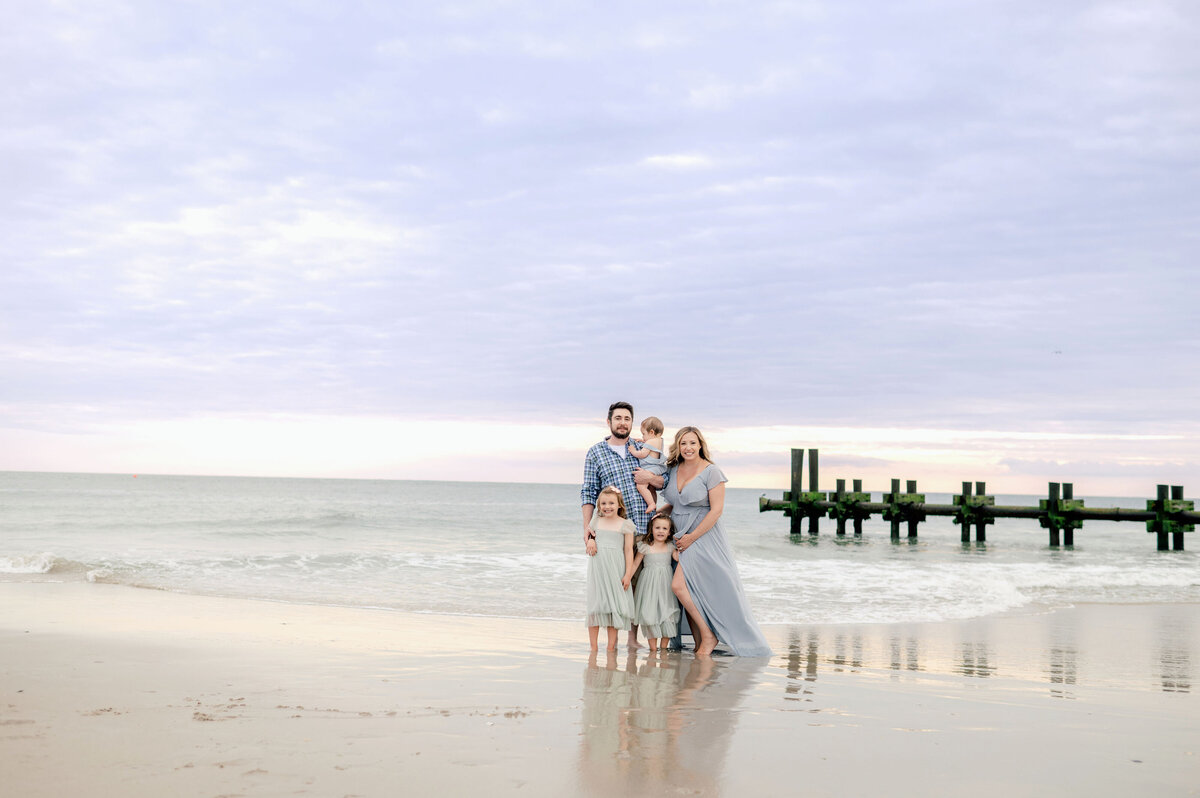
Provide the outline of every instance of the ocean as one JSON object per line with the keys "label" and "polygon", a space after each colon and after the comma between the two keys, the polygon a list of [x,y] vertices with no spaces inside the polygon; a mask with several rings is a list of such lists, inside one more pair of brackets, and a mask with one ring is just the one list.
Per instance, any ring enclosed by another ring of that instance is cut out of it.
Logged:
{"label": "ocean", "polygon": [[[582,549],[577,485],[0,472],[0,581],[86,581],[184,593],[305,604],[366,607],[422,613],[583,621],[586,556]],[[782,513],[758,511],[758,496],[781,497],[781,492],[729,488],[724,519],[752,607],[763,625],[940,621],[1011,612],[1035,612],[1087,602],[1156,603],[1200,602],[1200,561],[1194,551],[1160,552],[1141,523],[1089,522],[1076,533],[1074,549],[1048,547],[1048,534],[1033,521],[1000,519],[989,531],[987,544],[962,544],[951,519],[935,518],[921,525],[918,541],[891,542],[885,521],[868,519],[862,537],[835,537],[833,522],[825,522],[821,536],[791,539]],[[1084,497],[1089,505],[1144,508],[1145,498]],[[1036,496],[997,496],[997,504],[1036,504]],[[930,502],[949,503],[949,494],[928,494]],[[1189,533],[1186,545],[1200,548],[1200,539]]]}

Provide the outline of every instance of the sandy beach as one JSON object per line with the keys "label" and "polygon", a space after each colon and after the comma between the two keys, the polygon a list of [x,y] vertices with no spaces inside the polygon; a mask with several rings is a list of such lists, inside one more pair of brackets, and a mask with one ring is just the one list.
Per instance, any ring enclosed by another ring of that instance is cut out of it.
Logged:
{"label": "sandy beach", "polygon": [[1200,795],[1200,705],[1193,690],[1200,637],[1200,605],[1096,605],[937,624],[776,626],[766,628],[776,655],[769,660],[696,661],[689,655],[621,651],[589,658],[584,627],[571,623],[431,615],[208,598],[96,583],[6,583],[0,585],[0,760],[6,794],[22,796],[451,795],[473,794],[590,795]]}

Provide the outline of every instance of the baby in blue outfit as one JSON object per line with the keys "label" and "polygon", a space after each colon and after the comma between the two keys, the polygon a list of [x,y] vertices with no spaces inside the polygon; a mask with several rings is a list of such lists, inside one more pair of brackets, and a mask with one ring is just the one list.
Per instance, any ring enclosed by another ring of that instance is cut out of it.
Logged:
{"label": "baby in blue outfit", "polygon": [[[639,451],[630,443],[628,447],[630,453],[641,460],[640,467],[656,476],[663,476],[667,473],[666,457],[663,451],[663,438],[664,426],[662,421],[656,417],[650,416],[643,420],[640,426],[643,446]],[[637,490],[647,504],[647,515],[654,515],[657,505],[656,491],[650,485],[638,484]]]}

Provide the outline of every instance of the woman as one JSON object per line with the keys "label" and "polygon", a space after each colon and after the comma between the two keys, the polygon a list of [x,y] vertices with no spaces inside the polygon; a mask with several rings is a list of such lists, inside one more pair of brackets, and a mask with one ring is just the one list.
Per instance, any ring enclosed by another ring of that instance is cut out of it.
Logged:
{"label": "woman", "polygon": [[671,585],[686,614],[699,657],[709,657],[719,641],[738,656],[769,656],[771,651],[749,608],[728,541],[720,521],[723,510],[726,478],[710,459],[706,442],[697,427],[687,426],[677,431],[668,460],[669,469],[661,495],[670,506],[659,512],[670,512],[678,531],[675,541],[681,557]]}

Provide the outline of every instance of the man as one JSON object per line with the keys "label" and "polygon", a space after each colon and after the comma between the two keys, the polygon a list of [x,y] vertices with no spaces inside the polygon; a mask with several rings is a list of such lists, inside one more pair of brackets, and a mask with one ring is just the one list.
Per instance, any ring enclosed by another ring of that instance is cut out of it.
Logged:
{"label": "man", "polygon": [[[633,427],[633,408],[628,402],[614,402],[609,408],[607,421],[611,434],[588,450],[585,460],[581,497],[582,522],[585,545],[589,556],[596,554],[596,545],[589,525],[594,513],[597,494],[605,487],[614,486],[620,490],[626,506],[629,519],[640,534],[644,532],[649,519],[644,502],[636,491],[636,484],[649,484],[658,489],[662,489],[664,478],[644,471],[638,467],[639,460],[628,453],[629,438]],[[628,646],[637,647],[637,625],[632,625],[628,635]],[[634,447],[639,450],[642,446],[635,442]]]}

